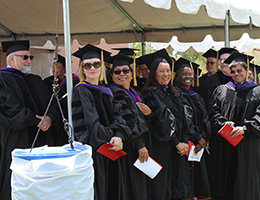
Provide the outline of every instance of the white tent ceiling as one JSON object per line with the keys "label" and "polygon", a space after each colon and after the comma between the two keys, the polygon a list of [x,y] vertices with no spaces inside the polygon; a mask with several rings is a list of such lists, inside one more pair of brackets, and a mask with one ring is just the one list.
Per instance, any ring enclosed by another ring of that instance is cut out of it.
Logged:
{"label": "white tent ceiling", "polygon": [[[206,35],[210,34],[215,41],[224,41],[224,21],[226,10],[230,10],[231,17],[230,22],[230,40],[238,40],[244,32],[248,32],[251,38],[258,38],[260,34],[260,13],[246,6],[252,4],[259,8],[260,0],[247,0],[241,8],[238,3],[235,7],[228,3],[232,0],[162,0],[158,1],[154,0],[137,0],[133,1],[129,0],[70,0],[70,21],[71,39],[77,39],[82,44],[90,43],[97,44],[103,36],[107,43],[114,43],[141,42],[144,36],[145,41],[164,42],[169,42],[173,35],[178,37],[178,40],[184,42],[195,42],[202,41]],[[43,45],[48,38],[54,43],[56,28],[56,10],[57,5],[56,1],[52,0],[36,1],[38,0],[0,0],[0,40],[20,39],[30,39],[32,45]],[[62,5],[60,6],[59,34],[61,34],[59,40],[59,45],[63,45],[63,32]],[[157,5],[159,1],[162,5]],[[249,16],[251,16],[251,26]]]}

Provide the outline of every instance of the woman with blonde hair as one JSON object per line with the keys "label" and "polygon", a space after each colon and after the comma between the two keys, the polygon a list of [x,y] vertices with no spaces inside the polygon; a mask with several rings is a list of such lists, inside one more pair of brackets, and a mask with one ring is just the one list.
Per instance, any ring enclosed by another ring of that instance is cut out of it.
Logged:
{"label": "woman with blonde hair", "polygon": [[[100,83],[103,79],[105,73],[103,63],[103,57],[109,57],[110,53],[92,45],[89,44],[72,54],[81,59],[79,71],[79,77],[81,82],[75,86],[73,94],[72,113],[74,131],[76,139],[84,144],[92,145],[92,155],[94,163],[95,176],[94,187],[94,198],[99,200],[116,199],[122,199],[123,192],[121,188],[122,177],[119,173],[121,172],[120,168],[120,164],[118,160],[115,161],[111,164],[108,158],[96,152],[99,147],[104,144],[109,142],[114,146],[110,149],[117,151],[123,148],[123,141],[125,141],[130,133],[130,131],[125,122],[119,113],[120,106],[113,101],[113,95],[110,89],[101,85]],[[110,191],[115,191],[112,187],[116,187],[118,192],[117,194],[111,194]],[[116,167],[116,170],[110,166]]]}

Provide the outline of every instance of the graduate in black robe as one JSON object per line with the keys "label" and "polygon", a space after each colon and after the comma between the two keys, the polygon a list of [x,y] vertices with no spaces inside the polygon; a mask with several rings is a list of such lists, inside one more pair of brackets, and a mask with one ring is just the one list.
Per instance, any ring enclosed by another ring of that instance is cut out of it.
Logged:
{"label": "graduate in black robe", "polygon": [[101,51],[103,51],[104,57],[108,57],[111,54],[101,49],[89,44],[72,54],[75,56],[80,58],[81,62],[79,70],[79,77],[81,81],[74,89],[72,107],[72,114],[75,136],[77,140],[92,147],[92,155],[94,163],[95,180],[94,181],[94,196],[95,200],[122,199],[124,193],[122,185],[123,180],[121,167],[120,166],[120,160],[112,161],[96,151],[102,145],[109,142],[115,146],[110,151],[116,150],[117,151],[123,148],[123,143],[127,140],[130,130],[119,113],[120,104],[113,101],[113,94],[109,88],[99,85],[99,81],[101,81],[105,75],[105,71],[101,62]]}
{"label": "graduate in black robe", "polygon": [[[53,65],[52,69],[53,75],[44,79],[44,83],[47,85],[48,89],[52,94],[53,92],[54,76],[56,72],[57,82],[57,83],[59,87],[58,95],[60,102],[61,107],[65,118],[66,119],[68,120],[67,99],[66,93],[67,95],[66,78],[65,74],[66,72],[66,66],[65,57],[62,56],[58,54],[57,67],[55,73],[55,63],[53,63]],[[64,128],[64,124],[62,120],[60,120],[56,127],[52,127],[53,136],[54,144],[57,146],[61,146],[67,144],[68,144],[68,137],[67,133]],[[79,81],[79,80],[78,76],[73,76],[73,88]]]}
{"label": "graduate in black robe", "polygon": [[213,75],[217,72],[217,65],[218,67],[217,58],[217,51],[215,49],[211,48],[208,50],[203,54],[202,55],[205,59],[206,57],[206,63],[205,61],[207,73],[203,74],[199,79],[200,87],[198,89],[198,94],[203,93],[204,89],[208,86],[204,84],[203,84],[205,80],[209,77]]}
{"label": "graduate in black robe", "polygon": [[[211,185],[212,196],[218,199],[241,200],[247,199],[254,200],[260,199],[260,187],[259,183],[260,179],[260,153],[260,118],[259,114],[260,108],[260,87],[256,85],[253,81],[248,80],[248,74],[247,57],[252,60],[252,57],[238,53],[232,53],[230,57],[225,61],[230,64],[233,81],[218,87],[214,92],[214,116],[215,122],[210,143],[211,147],[212,164]],[[241,133],[244,137],[236,147],[234,147],[218,134],[218,131],[226,122],[234,126],[233,135],[235,137]]]}
{"label": "graduate in black robe", "polygon": [[[193,123],[199,131],[199,138],[197,135],[192,141],[196,146],[194,151],[199,151],[206,146],[206,142],[208,141],[211,131],[211,128],[204,102],[202,98],[198,93],[194,92],[191,88],[194,84],[194,80],[197,75],[197,70],[199,66],[195,63],[190,64],[191,62],[181,57],[175,64],[174,70],[176,71],[174,82],[175,86],[178,86],[182,94],[186,99],[191,107],[192,107],[193,113],[192,119]],[[204,155],[209,153],[205,150],[202,157],[200,162],[190,162],[190,166],[194,171],[194,192],[196,196],[210,196],[210,191],[207,171],[205,157]]]}
{"label": "graduate in black robe", "polygon": [[128,154],[121,158],[122,168],[124,178],[125,194],[124,199],[129,200],[135,199],[136,200],[151,200],[150,192],[150,178],[134,166],[134,162],[138,159],[142,162],[146,162],[150,153],[148,151],[150,148],[150,137],[149,128],[145,118],[142,112],[138,106],[144,107],[148,110],[144,113],[147,115],[152,111],[145,104],[141,103],[142,99],[130,85],[132,78],[132,69],[130,65],[133,61],[133,59],[122,54],[118,54],[107,60],[109,63],[113,64],[108,81],[111,90],[113,93],[115,101],[116,100],[122,105],[122,109],[121,113],[122,117],[126,120],[126,123],[131,130],[131,135],[127,141],[125,142],[123,150]]}
{"label": "graduate in black robe", "polygon": [[57,80],[58,84],[60,85],[60,84],[66,76],[65,75],[66,72],[65,57],[62,56],[58,54],[57,64],[56,68],[56,72],[55,71],[55,61],[52,66],[52,73],[54,74],[44,79],[45,84],[47,85],[48,89],[52,94],[53,91],[53,86],[52,86],[54,82],[55,74],[56,73]]}
{"label": "graduate in black robe", "polygon": [[[217,53],[217,64],[216,66],[218,71],[214,74],[215,75],[210,76],[201,83],[198,92],[202,97],[204,100],[210,119],[211,123],[213,123],[213,119],[211,117],[213,113],[212,106],[212,100],[213,102],[212,96],[213,92],[219,85],[228,83],[228,82],[232,80],[228,64],[224,63],[224,62],[229,55],[234,51],[238,52],[237,51],[237,50],[233,48],[221,48]],[[218,61],[220,66],[220,70],[218,70]]]}
{"label": "graduate in black robe", "polygon": [[160,50],[147,56],[146,63],[150,70],[149,77],[142,93],[144,102],[147,105],[151,108],[152,113],[146,117],[151,127],[152,143],[153,158],[162,165],[162,169],[159,173],[152,181],[152,199],[164,200],[173,199],[184,199],[194,197],[190,176],[189,164],[186,156],[185,155],[188,150],[188,141],[195,133],[191,131],[194,129],[191,119],[192,111],[186,100],[181,94],[179,90],[171,85],[170,81],[172,77],[171,68],[172,61],[165,49]]}
{"label": "graduate in black robe", "polygon": [[[0,69],[0,199],[11,200],[11,186],[10,188],[11,170],[9,169],[11,162],[11,152],[16,148],[29,148],[31,147],[41,121],[41,118],[44,114],[51,96],[46,86],[40,77],[36,75],[27,73],[29,70],[32,57],[29,51],[29,41],[11,41],[9,42],[2,42],[3,51],[7,53],[7,67]],[[52,136],[50,129],[59,118],[59,112],[55,104],[55,98],[50,107],[42,126],[37,140],[34,146],[53,145]]]}

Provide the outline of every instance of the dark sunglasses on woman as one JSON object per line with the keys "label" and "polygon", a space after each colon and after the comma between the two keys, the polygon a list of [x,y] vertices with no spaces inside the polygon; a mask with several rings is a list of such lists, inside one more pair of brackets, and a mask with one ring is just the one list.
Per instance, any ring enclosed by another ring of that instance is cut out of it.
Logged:
{"label": "dark sunglasses on woman", "polygon": [[122,71],[124,74],[128,74],[130,71],[130,69],[125,69],[121,70],[117,70],[112,72],[116,75],[120,75]]}
{"label": "dark sunglasses on woman", "polygon": [[97,69],[101,67],[101,62],[96,62],[92,63],[83,63],[83,68],[87,70],[91,69],[92,65],[95,69]]}

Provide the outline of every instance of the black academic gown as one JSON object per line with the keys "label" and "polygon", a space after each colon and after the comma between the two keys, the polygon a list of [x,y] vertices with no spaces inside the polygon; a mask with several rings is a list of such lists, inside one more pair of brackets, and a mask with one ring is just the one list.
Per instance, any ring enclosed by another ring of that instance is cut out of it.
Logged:
{"label": "black academic gown", "polygon": [[206,106],[206,110],[208,111],[210,121],[213,125],[214,121],[213,123],[214,120],[212,114],[213,116],[213,106],[212,101],[213,103],[213,99],[212,95],[214,90],[220,85],[228,83],[230,81],[232,81],[232,77],[225,75],[222,71],[218,70],[214,75],[207,77],[205,80],[204,79],[202,84],[200,84],[198,92],[202,97],[204,101]]}
{"label": "black academic gown", "polygon": [[[221,197],[226,196],[230,199],[239,200],[246,200],[244,199],[256,200],[260,200],[260,161],[260,105],[260,87],[255,85],[242,88],[236,91],[234,88],[226,84],[218,87],[214,92],[214,113],[215,123],[213,129],[210,145],[211,145],[211,168],[210,179],[212,195],[214,197]],[[217,132],[224,124],[227,121],[231,121],[235,122],[235,126],[243,126],[245,130],[244,137],[238,145],[234,147],[221,137]]]}
{"label": "black academic gown", "polygon": [[118,101],[122,106],[122,110],[121,112],[122,116],[126,121],[126,123],[131,130],[131,135],[127,141],[125,142],[123,150],[128,154],[121,158],[122,168],[124,177],[125,191],[125,198],[123,199],[130,200],[134,199],[137,200],[150,200],[150,178],[138,169],[132,165],[139,157],[138,150],[144,147],[146,147],[149,152],[149,155],[151,155],[150,148],[151,144],[151,140],[148,125],[142,113],[136,104],[128,94],[119,86],[112,86],[111,89],[114,95],[114,99]]}
{"label": "black academic gown", "polygon": [[[65,77],[59,84],[59,90],[58,94],[62,111],[65,118],[68,122],[68,113],[67,96],[63,96],[67,94],[67,78]],[[56,134],[53,134],[55,145],[60,146],[67,144],[68,144],[68,137],[67,133],[64,128],[64,124],[61,120],[58,127],[57,125],[57,129],[55,133]],[[78,76],[74,75],[72,77],[72,84],[73,88],[75,87],[78,82],[79,84],[79,80]]]}
{"label": "black academic gown", "polygon": [[[209,138],[211,133],[211,126],[209,121],[208,116],[203,99],[202,98],[198,93],[191,91],[193,90],[186,91],[188,90],[181,89],[183,95],[186,99],[191,107],[193,111],[193,115],[192,119],[193,123],[199,130],[199,135],[205,139],[207,142]],[[194,187],[195,195],[198,196],[209,196],[210,192],[208,177],[206,165],[206,158],[208,155],[207,151],[205,150],[202,157],[200,162],[194,162],[190,163],[194,166]],[[199,141],[194,141],[195,145]]]}
{"label": "black academic gown", "polygon": [[165,90],[161,88],[156,88],[154,89],[143,91],[143,102],[151,108],[152,112],[147,118],[151,128],[153,157],[157,162],[161,164],[163,168],[159,173],[152,181],[152,200],[166,200],[176,198],[186,198],[194,196],[193,191],[192,184],[190,184],[190,175],[189,164],[186,156],[180,156],[177,152],[176,145],[180,142],[184,142],[188,143],[189,139],[194,135],[189,131],[194,127],[190,127],[191,117],[192,116],[190,108],[187,104],[187,102],[183,96],[175,97],[170,91],[170,89]]}
{"label": "black academic gown", "polygon": [[[11,199],[10,181],[11,175],[11,170],[9,169],[11,162],[11,152],[16,148],[30,148],[33,142],[33,140],[37,132],[37,125],[40,121],[35,115],[43,116],[50,99],[50,94],[42,80],[39,76],[31,74],[26,75],[17,70],[10,68],[4,68],[0,70],[0,145],[0,199],[6,200]],[[45,145],[53,145],[51,134],[51,129],[45,132],[40,131],[38,138],[36,141],[35,147]],[[47,116],[51,117],[53,121],[53,126],[58,117],[58,111],[56,106],[52,102]]]}
{"label": "black academic gown", "polygon": [[[117,136],[122,138],[124,143],[130,134],[130,130],[119,113],[121,106],[120,104],[113,101],[112,92],[107,88],[111,94],[107,93],[100,89],[91,87],[91,85],[84,82],[77,85],[74,89],[72,107],[72,113],[74,132],[77,140],[85,144],[92,146],[92,155],[94,163],[95,181],[94,180],[95,195],[94,193],[95,200],[100,200],[121,199],[123,195],[122,181],[123,183],[122,171],[119,159],[115,161],[111,161],[106,157],[98,153],[97,150],[102,144],[108,143],[113,136]],[[117,190],[115,192],[115,186]]]}

